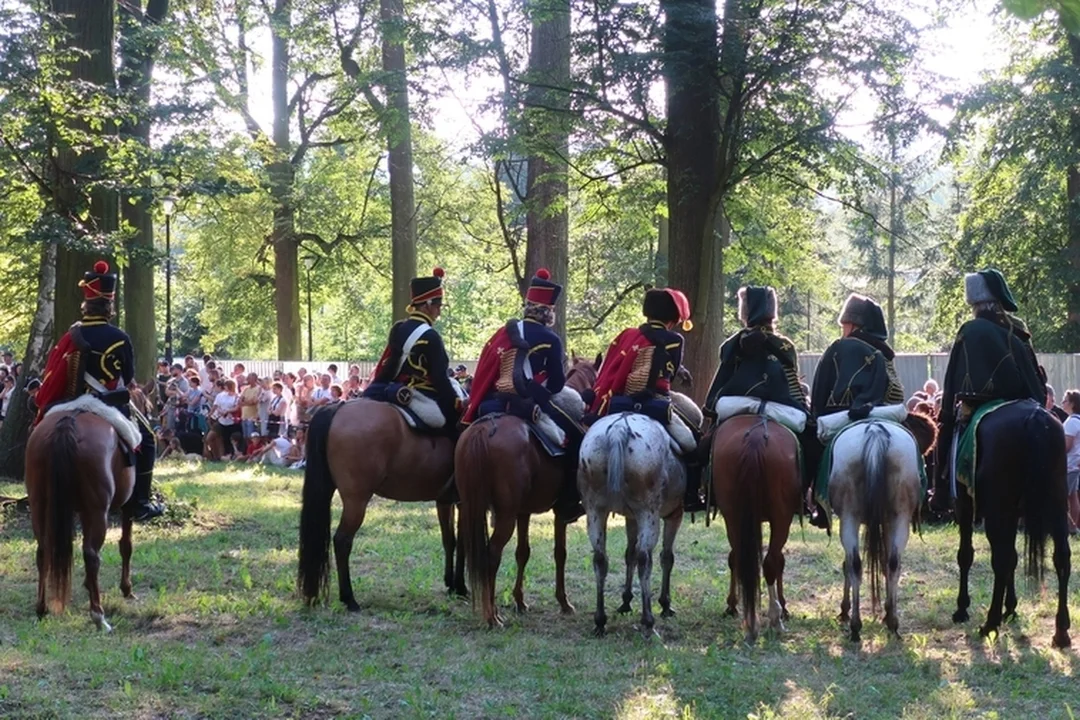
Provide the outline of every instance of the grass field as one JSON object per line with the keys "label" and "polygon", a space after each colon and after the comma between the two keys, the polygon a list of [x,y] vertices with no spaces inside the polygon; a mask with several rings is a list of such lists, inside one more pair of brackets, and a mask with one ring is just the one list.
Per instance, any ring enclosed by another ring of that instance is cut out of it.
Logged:
{"label": "grass field", "polygon": [[[816,530],[795,531],[787,547],[786,591],[792,616],[785,632],[747,647],[737,621],[722,617],[728,577],[723,526],[685,523],[677,542],[672,596],[677,618],[656,621],[659,637],[644,640],[635,626],[637,615],[611,617],[606,639],[591,638],[594,585],[584,520],[571,529],[567,587],[579,613],[561,617],[554,596],[550,515],[534,520],[526,593],[532,609],[497,632],[483,629],[468,603],[444,595],[441,552],[434,507],[375,501],[354,549],[352,565],[361,614],[348,614],[339,606],[305,610],[293,592],[301,474],[233,467],[172,465],[159,470],[159,487],[173,504],[167,523],[136,527],[134,561],[135,601],[123,601],[119,591],[118,529],[111,529],[102,568],[106,613],[116,630],[100,635],[89,619],[79,557],[74,603],[65,615],[38,622],[34,616],[33,543],[27,516],[10,511],[0,517],[0,717],[395,717],[480,718],[523,717],[712,718],[909,717],[1069,718],[1080,701],[1076,654],[1051,650],[1053,594],[1039,589],[1021,590],[1020,619],[994,640],[982,640],[977,631],[990,597],[989,559],[985,539],[977,537],[972,623],[955,627],[950,620],[956,594],[956,527],[931,528],[912,540],[904,560],[900,607],[902,642],[890,638],[864,602],[864,640],[858,647],[848,642],[835,620],[842,590],[839,543]],[[513,566],[511,550],[500,574],[500,603],[509,608]],[[614,577],[621,577],[624,541],[619,530],[610,535]],[[618,605],[618,580],[609,583],[609,612]],[[0,484],[0,494],[17,494],[21,486]]]}

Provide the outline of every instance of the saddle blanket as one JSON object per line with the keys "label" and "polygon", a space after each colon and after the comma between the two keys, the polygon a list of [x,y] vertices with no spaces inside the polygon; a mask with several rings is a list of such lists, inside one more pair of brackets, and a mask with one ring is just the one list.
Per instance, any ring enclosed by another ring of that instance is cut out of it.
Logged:
{"label": "saddle blanket", "polygon": [[790,406],[768,401],[764,402],[758,398],[741,396],[728,396],[718,398],[714,408],[718,423],[736,415],[760,414],[786,427],[797,434],[802,433],[805,428],[807,420],[807,413]]}
{"label": "saddle blanket", "polygon": [[951,496],[956,498],[958,490],[957,485],[964,486],[972,500],[975,501],[975,485],[974,480],[977,463],[977,429],[979,425],[986,416],[1013,401],[997,400],[986,403],[975,410],[963,434],[953,442],[953,455],[951,459]]}
{"label": "saddle blanket", "polygon": [[137,449],[141,442],[141,435],[136,421],[126,418],[119,409],[109,406],[90,394],[85,394],[71,401],[54,405],[44,414],[48,416],[58,413],[88,413],[96,415],[107,421],[117,433],[120,439],[129,450]]}
{"label": "saddle blanket", "polygon": [[[817,421],[819,438],[823,444],[827,443],[838,435],[840,431],[859,421],[852,421],[847,410],[818,417]],[[900,423],[906,419],[907,411],[904,405],[889,405],[871,408],[869,419],[875,419]]]}
{"label": "saddle blanket", "polygon": [[[824,444],[824,450],[816,479],[814,485],[814,495],[821,505],[831,512],[828,497],[829,482],[832,470],[834,444],[840,436],[852,428],[872,422],[878,422],[899,427],[910,435],[918,448],[917,438],[904,426],[899,422],[878,418],[868,418],[863,420],[852,422],[835,434],[830,442]],[[926,473],[925,459],[920,453],[918,465],[923,498],[928,488],[928,477]]]}

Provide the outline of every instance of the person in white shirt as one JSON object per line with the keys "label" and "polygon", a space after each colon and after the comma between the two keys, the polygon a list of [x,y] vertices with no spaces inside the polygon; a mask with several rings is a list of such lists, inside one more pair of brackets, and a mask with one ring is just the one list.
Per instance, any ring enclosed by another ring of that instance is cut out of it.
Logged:
{"label": "person in white shirt", "polygon": [[239,429],[240,405],[240,398],[236,391],[236,382],[230,378],[225,381],[225,390],[218,394],[213,403],[214,429],[223,447],[232,449],[227,455],[231,458],[236,451],[232,444],[231,435]]}
{"label": "person in white shirt", "polygon": [[314,389],[311,394],[311,405],[316,408],[330,404],[333,400],[331,389],[331,376],[327,374],[320,375],[320,386]]}
{"label": "person in white shirt", "polygon": [[271,388],[271,381],[269,377],[263,377],[260,382],[261,391],[259,395],[258,404],[258,414],[260,430],[260,434],[264,437],[268,435],[269,412],[269,408],[273,395]]}
{"label": "person in white shirt", "polygon": [[289,404],[284,395],[284,385],[280,382],[274,382],[272,386],[272,396],[268,408],[268,422],[267,433],[270,437],[287,436],[289,412]]}
{"label": "person in white shirt", "polygon": [[284,467],[286,463],[286,458],[292,446],[292,442],[288,439],[284,437],[275,437],[264,447],[260,449],[252,459],[253,462],[257,462],[264,463],[279,467]]}
{"label": "person in white shirt", "polygon": [[327,372],[330,377],[330,385],[340,384],[338,378],[337,374],[338,368],[336,364],[330,364],[328,367]]}
{"label": "person in white shirt", "polygon": [[1078,535],[1080,522],[1080,457],[1080,390],[1070,389],[1064,393],[1062,406],[1068,416],[1064,423],[1064,428],[1067,464],[1068,500],[1068,510],[1070,533]]}

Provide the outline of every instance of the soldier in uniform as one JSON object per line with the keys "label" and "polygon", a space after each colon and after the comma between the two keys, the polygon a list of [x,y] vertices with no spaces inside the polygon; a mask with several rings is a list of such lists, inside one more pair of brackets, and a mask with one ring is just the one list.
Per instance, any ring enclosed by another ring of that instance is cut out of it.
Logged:
{"label": "soldier in uniform", "polygon": [[[816,474],[822,450],[809,410],[809,406],[799,375],[798,357],[794,344],[787,338],[774,332],[777,313],[777,296],[774,288],[749,286],[739,290],[739,316],[745,327],[725,341],[720,350],[720,364],[707,396],[704,412],[715,419],[715,406],[720,397],[751,397],[788,406],[807,415],[806,427],[798,436],[803,452],[803,494],[808,489]],[[811,525],[828,528],[828,521],[823,511],[807,507]]]}
{"label": "soldier in uniform", "polygon": [[625,329],[610,345],[602,364],[590,405],[591,414],[599,417],[618,412],[640,412],[662,423],[681,448],[687,467],[686,511],[704,510],[700,495],[701,467],[696,450],[697,436],[701,429],[672,403],[671,382],[680,369],[683,355],[684,337],[674,330],[679,324],[685,332],[691,329],[689,301],[681,291],[671,288],[649,289],[644,296],[643,311],[647,323],[638,327]]}
{"label": "soldier in uniform", "polygon": [[895,354],[887,342],[888,334],[882,309],[873,299],[853,293],[845,303],[839,319],[843,337],[833,343],[822,356],[814,380],[811,396],[811,410],[815,418],[846,410],[852,420],[865,419],[874,406],[903,404],[905,399],[903,388],[897,376],[893,362]]}
{"label": "soldier in uniform", "polygon": [[583,428],[552,400],[565,388],[564,352],[561,339],[551,328],[555,321],[555,306],[563,288],[551,280],[549,271],[541,267],[532,279],[526,295],[522,319],[511,319],[490,338],[482,351],[472,383],[470,401],[462,422],[468,424],[485,415],[498,412],[508,412],[520,417],[531,418],[534,406],[552,421],[565,435],[567,473],[555,512],[563,522],[571,523],[584,514],[577,488],[577,463]]}
{"label": "soldier in uniform", "polygon": [[950,505],[949,476],[954,432],[965,424],[975,409],[991,400],[1012,400],[1029,398],[1046,407],[1045,374],[1038,365],[1026,323],[1012,314],[1018,309],[1004,278],[998,270],[988,269],[965,276],[965,300],[973,309],[974,318],[961,326],[954,342],[943,383],[943,397],[940,417],[941,427],[938,446],[938,465],[931,505],[935,511],[946,511]]}
{"label": "soldier in uniform", "polygon": [[451,436],[455,435],[461,403],[451,384],[449,374],[449,360],[440,335],[433,327],[441,312],[443,301],[443,269],[436,266],[431,276],[412,279],[410,285],[412,297],[407,318],[396,323],[391,328],[388,343],[374,372],[372,382],[364,392],[364,397],[381,401],[402,400],[416,393],[435,402],[442,417],[442,422],[428,422],[434,428],[442,428]]}
{"label": "soldier in uniform", "polygon": [[132,448],[136,477],[133,495],[129,502],[134,505],[134,520],[143,521],[162,515],[164,508],[151,500],[152,475],[156,453],[154,434],[147,420],[139,413],[132,413],[128,389],[134,376],[134,354],[129,335],[108,321],[112,318],[117,276],[105,261],[97,261],[79,284],[85,297],[81,308],[82,318],[65,333],[50,353],[41,385],[34,402],[39,408],[38,421],[51,406],[89,393],[136,421],[142,437],[139,448]]}

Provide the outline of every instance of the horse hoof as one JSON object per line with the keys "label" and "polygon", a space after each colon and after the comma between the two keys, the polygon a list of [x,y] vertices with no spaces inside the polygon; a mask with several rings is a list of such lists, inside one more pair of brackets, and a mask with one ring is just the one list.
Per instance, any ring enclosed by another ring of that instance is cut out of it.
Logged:
{"label": "horse hoof", "polygon": [[661,616],[663,618],[672,618],[676,616],[676,612],[669,607],[667,607],[662,609]]}
{"label": "horse hoof", "polygon": [[733,606],[729,606],[724,612],[723,614],[728,617],[732,617],[733,618],[738,617],[738,613],[737,608]]}
{"label": "horse hoof", "polygon": [[617,608],[617,613],[622,614],[626,614],[631,612],[632,610],[631,606],[629,602],[625,602]]}
{"label": "horse hoof", "polygon": [[790,620],[790,614],[786,608],[782,608],[781,616],[781,620],[785,622]]}
{"label": "horse hoof", "polygon": [[129,601],[133,602],[138,600],[138,597],[130,589],[125,593],[123,593],[124,598]]}
{"label": "horse hoof", "polygon": [[990,627],[989,625],[985,625],[980,628],[979,632],[981,637],[986,638],[990,637],[992,635],[997,636],[998,632],[998,627]]}
{"label": "horse hoof", "polygon": [[456,588],[450,592],[460,598],[469,598],[469,593],[466,588],[462,587],[463,588]]}
{"label": "horse hoof", "polygon": [[1016,621],[1018,617],[1015,611],[1006,611],[1002,618],[1002,624],[1007,624]]}
{"label": "horse hoof", "polygon": [[357,602],[354,600],[345,600],[344,603],[348,612],[355,613],[360,611],[361,609]]}
{"label": "horse hoof", "polygon": [[1068,634],[1064,631],[1060,631],[1055,634],[1053,640],[1053,647],[1060,649],[1071,647],[1071,640]]}
{"label": "horse hoof", "polygon": [[106,620],[103,615],[93,614],[92,617],[98,630],[106,634],[111,633],[112,631],[112,626]]}
{"label": "horse hoof", "polygon": [[969,614],[967,610],[958,610],[953,614],[952,619],[954,623],[960,623],[967,622],[970,618]]}
{"label": "horse hoof", "polygon": [[515,604],[515,612],[518,614],[524,614],[528,612],[529,608],[528,604],[523,601]]}
{"label": "horse hoof", "polygon": [[561,604],[560,608],[561,614],[566,615],[570,615],[575,614],[576,610],[574,606],[568,602],[564,604]]}
{"label": "horse hoof", "polygon": [[606,635],[606,630],[604,626],[599,625],[594,628],[593,633],[594,638],[604,638]]}
{"label": "horse hoof", "polygon": [[850,622],[850,616],[848,612],[842,611],[837,617],[837,621],[845,624]]}

